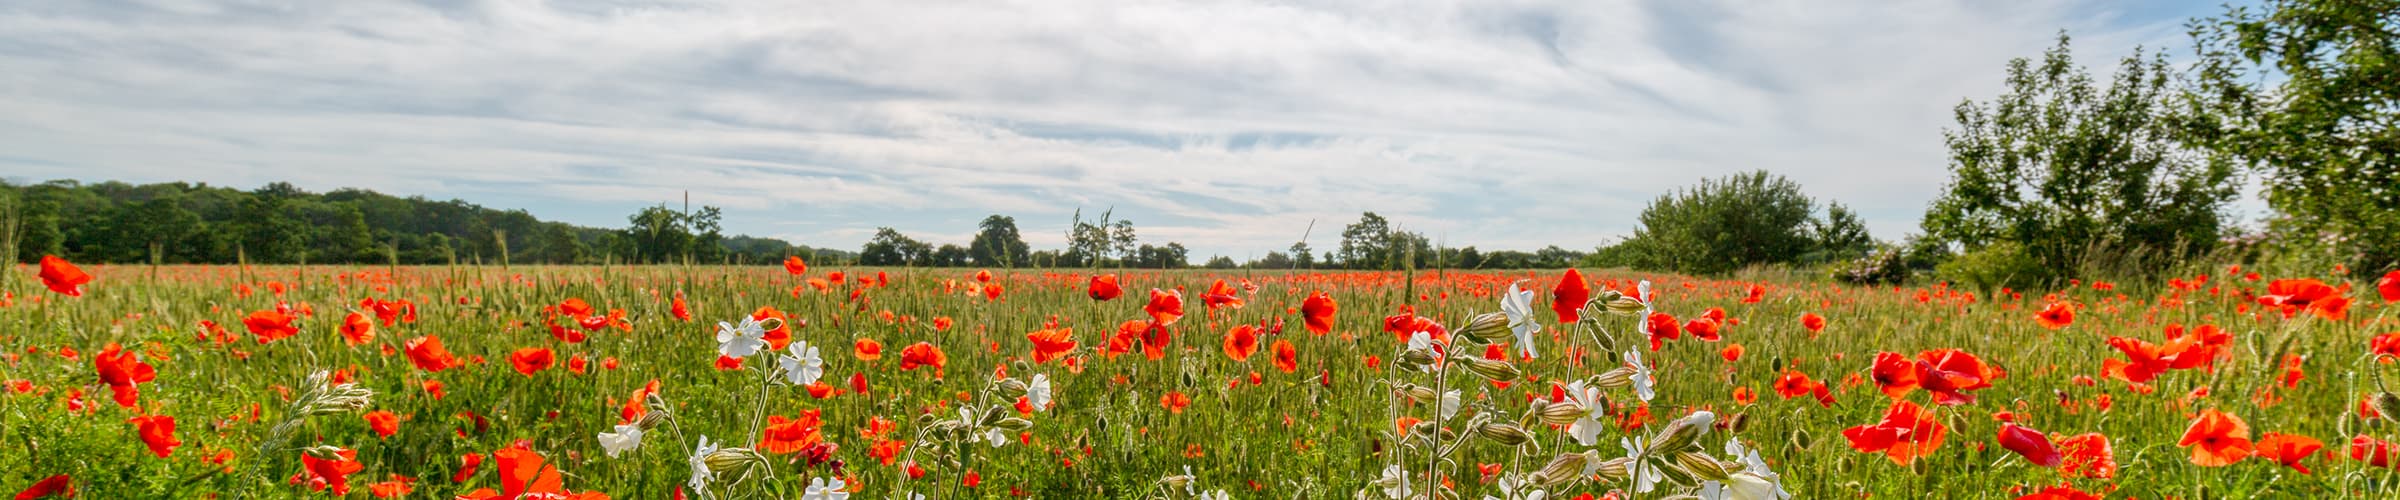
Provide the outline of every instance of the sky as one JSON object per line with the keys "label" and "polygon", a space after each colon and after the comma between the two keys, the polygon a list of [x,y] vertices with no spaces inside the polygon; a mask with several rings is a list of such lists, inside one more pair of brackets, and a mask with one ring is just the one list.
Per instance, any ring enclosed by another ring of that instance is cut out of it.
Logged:
{"label": "sky", "polygon": [[1942,132],[1960,101],[1997,96],[2008,59],[2037,56],[2067,31],[2079,62],[2101,74],[2139,45],[2185,56],[2184,20],[2221,11],[2214,1],[2098,1],[1304,1],[631,1],[438,0],[414,2],[83,0],[0,3],[0,178],[199,182],[248,188],[283,180],[316,192],[349,187],[470,202],[582,225],[619,228],[638,207],[662,203],[724,206],[727,230],[829,248],[855,248],[883,225],[931,242],[965,244],[986,214],[1012,215],[1033,247],[1059,247],[1075,212],[1133,220],[1144,243],[1183,242],[1197,261],[1215,254],[1250,259],[1306,238],[1318,250],[1338,246],[1340,228],[1369,210],[1450,246],[1529,250],[1552,244],[1584,251],[1632,233],[1639,210],[1659,194],[1709,178],[1764,168],[1800,183],[1809,195],[1859,210],[1878,239],[1907,235],[1948,179]]}

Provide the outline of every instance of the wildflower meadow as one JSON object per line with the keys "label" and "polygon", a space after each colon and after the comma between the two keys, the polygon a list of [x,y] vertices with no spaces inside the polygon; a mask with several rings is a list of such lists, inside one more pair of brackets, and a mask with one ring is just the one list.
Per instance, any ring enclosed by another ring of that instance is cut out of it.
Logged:
{"label": "wildflower meadow", "polygon": [[781,267],[635,266],[79,266],[54,258],[15,269],[1,313],[0,487],[23,498],[284,497],[469,498],[1766,498],[1802,497],[2117,498],[2379,497],[2400,489],[2391,416],[2400,406],[2385,380],[2400,349],[2390,304],[2400,298],[2400,272],[2369,284],[2321,276],[2267,276],[2235,267],[2203,270],[2150,287],[2076,281],[2060,288],[1979,293],[1938,286],[1863,287],[1768,275],[1715,279],[1591,269],[1559,272],[1061,271],[811,267],[796,256]]}

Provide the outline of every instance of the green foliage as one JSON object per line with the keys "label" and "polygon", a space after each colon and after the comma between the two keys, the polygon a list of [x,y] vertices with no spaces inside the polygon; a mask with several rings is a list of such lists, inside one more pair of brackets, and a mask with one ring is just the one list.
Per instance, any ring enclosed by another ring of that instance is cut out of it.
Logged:
{"label": "green foliage", "polygon": [[2282,232],[2310,239],[2323,232],[2337,235],[2354,271],[2366,276],[2400,266],[2400,195],[2400,77],[2400,23],[2400,0],[2269,0],[2258,9],[2231,7],[2220,17],[2195,20],[2191,27],[2197,53],[2194,125],[2201,144],[2265,173],[2267,202],[2288,218],[2293,230]]}
{"label": "green foliage", "polygon": [[2003,287],[2028,288],[2040,285],[2055,274],[2022,245],[2011,241],[2003,241],[1965,252],[1938,265],[1934,274],[1940,279],[1961,285],[1984,289]]}
{"label": "green foliage", "polygon": [[859,256],[859,263],[863,265],[884,266],[931,265],[930,259],[933,255],[933,247],[926,243],[907,236],[890,227],[880,227],[872,238],[862,246]]}
{"label": "green foliage", "polygon": [[1802,193],[1799,184],[1762,170],[1718,179],[1706,179],[1692,188],[1662,195],[1641,212],[1635,235],[1609,251],[1609,259],[1623,259],[1634,267],[1690,273],[1720,275],[1749,265],[1791,263],[1815,246],[1809,230],[1815,202]]}
{"label": "green foliage", "polygon": [[982,267],[1011,268],[1031,264],[1029,257],[1029,247],[1022,237],[1013,217],[994,214],[988,217],[979,224],[979,231],[970,243],[968,252],[974,265]]}
{"label": "green foliage", "polygon": [[1903,282],[1913,274],[1908,265],[1905,250],[1900,248],[1886,248],[1873,251],[1865,256],[1852,259],[1831,269],[1831,276],[1834,280],[1855,285],[1899,284]]}
{"label": "green foliage", "polygon": [[2140,51],[2122,60],[2114,81],[2102,90],[2070,56],[2065,36],[2038,63],[2021,58],[2009,62],[2006,81],[2009,89],[1989,103],[1963,102],[1954,110],[1959,127],[1944,133],[1951,155],[1952,181],[1929,209],[1921,225],[1930,239],[1974,252],[1990,245],[2013,242],[2021,253],[2041,265],[2009,280],[2047,281],[2105,260],[2137,272],[2155,271],[2212,248],[2221,232],[2223,206],[2237,195],[2232,164],[2189,149],[2177,117],[2178,95],[2167,90],[2171,79],[2163,55],[2146,60]]}
{"label": "green foliage", "polygon": [[1389,269],[1391,249],[1389,243],[1391,228],[1387,219],[1371,211],[1364,213],[1358,222],[1345,226],[1339,252],[1341,262],[1349,269]]}

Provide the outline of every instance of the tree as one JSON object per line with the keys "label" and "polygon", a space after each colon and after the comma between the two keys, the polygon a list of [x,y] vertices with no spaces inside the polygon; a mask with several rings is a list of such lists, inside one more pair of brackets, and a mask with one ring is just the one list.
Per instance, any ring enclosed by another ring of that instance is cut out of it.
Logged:
{"label": "tree", "polygon": [[862,246],[859,257],[860,265],[880,266],[928,265],[933,256],[933,247],[926,243],[906,236],[891,227],[879,227],[875,235]]}
{"label": "tree", "polygon": [[996,214],[986,217],[979,225],[979,230],[967,249],[975,266],[1009,268],[1029,264],[1029,247],[1023,239],[1013,218]]}
{"label": "tree", "polygon": [[712,263],[725,263],[727,258],[727,251],[724,245],[725,240],[721,227],[722,211],[718,206],[703,206],[699,212],[690,215],[690,222],[694,235],[689,253],[697,262]]}
{"label": "tree", "polygon": [[[1762,170],[1715,179],[1705,179],[1695,187],[1661,195],[1640,213],[1635,234],[1623,243],[1635,267],[1698,274],[1721,274],[1750,265],[1792,262],[1810,249],[1812,241],[1804,226],[1812,219],[1814,202],[1794,182]],[[1540,265],[1567,255],[1556,253],[1536,260]],[[1567,262],[1580,260],[1579,254]]]}
{"label": "tree", "polygon": [[1269,251],[1265,256],[1248,264],[1247,267],[1255,269],[1290,269],[1295,267],[1295,262],[1286,254],[1276,251]]}
{"label": "tree", "polygon": [[1481,252],[1474,246],[1467,246],[1457,251],[1452,263],[1453,267],[1465,269],[1474,269],[1482,267],[1485,259]]}
{"label": "tree", "polygon": [[1239,268],[1241,266],[1231,258],[1221,255],[1214,255],[1204,265],[1205,268],[1218,270]]}
{"label": "tree", "polygon": [[542,256],[544,261],[555,264],[572,264],[581,261],[587,249],[583,243],[568,226],[561,224],[553,224],[545,228],[541,237]]}
{"label": "tree", "polygon": [[2259,10],[2232,6],[2220,17],[2192,21],[2191,30],[2200,59],[2196,65],[2195,142],[2264,173],[2267,202],[2284,216],[2294,236],[2315,239],[2329,233],[2340,237],[2343,254],[2355,255],[2350,269],[2362,275],[2379,274],[2400,265],[2400,196],[2400,126],[2400,56],[2400,0],[2268,0]]}
{"label": "tree", "polygon": [[52,205],[36,202],[27,204],[22,216],[21,228],[16,238],[16,246],[18,261],[26,263],[34,263],[39,261],[42,256],[64,253],[65,234],[61,229],[57,209]]}
{"label": "tree", "polygon": [[2106,263],[2131,271],[2156,271],[2180,258],[2213,249],[2222,225],[2222,207],[2236,195],[2232,166],[2226,161],[2195,153],[2181,141],[2174,115],[2178,95],[2166,91],[2171,79],[2163,56],[2146,61],[2140,51],[2122,60],[2115,82],[2100,90],[2071,58],[2064,34],[2038,65],[2022,57],[2009,62],[2006,92],[1988,104],[1965,100],[1956,109],[1957,129],[1945,131],[1953,180],[1928,210],[1922,224],[1927,236],[1974,252],[1998,242],[2014,242],[2037,265],[2027,281],[2048,280]]}
{"label": "tree", "polygon": [[1296,242],[1288,249],[1292,256],[1292,268],[1315,268],[1317,261],[1309,246],[1304,242]]}
{"label": "tree", "polygon": [[1133,223],[1129,220],[1120,219],[1115,222],[1113,227],[1108,232],[1109,240],[1114,251],[1120,259],[1133,257],[1136,248],[1137,239]]}
{"label": "tree", "polygon": [[106,254],[106,260],[122,262],[145,260],[164,263],[168,261],[168,256],[183,253],[179,247],[185,245],[185,241],[203,228],[203,223],[198,215],[181,207],[173,197],[160,197],[136,204],[119,206],[109,218],[109,230],[118,241],[137,244],[121,245]]}
{"label": "tree", "polygon": [[306,246],[306,228],[287,212],[286,205],[291,196],[273,187],[290,188],[288,184],[278,183],[262,189],[241,203],[237,217],[237,232],[241,234],[240,246],[250,261],[270,263],[291,262],[301,258]]}
{"label": "tree", "polygon": [[1364,213],[1359,221],[1345,227],[1339,254],[1343,264],[1350,269],[1367,269],[1388,265],[1389,245],[1388,235],[1390,228],[1386,219],[1370,211]]}
{"label": "tree", "polygon": [[633,261],[646,263],[674,263],[687,256],[692,244],[692,238],[687,219],[682,213],[667,208],[662,204],[644,208],[628,217],[629,227],[623,232],[632,242],[634,252]]}
{"label": "tree", "polygon": [[1825,218],[1811,221],[1812,237],[1821,256],[1820,261],[1861,258],[1874,250],[1875,242],[1861,219],[1854,213],[1838,202],[1829,202]]}
{"label": "tree", "polygon": [[937,267],[967,267],[971,262],[970,253],[966,248],[953,244],[943,244],[933,250],[929,256],[927,265]]}

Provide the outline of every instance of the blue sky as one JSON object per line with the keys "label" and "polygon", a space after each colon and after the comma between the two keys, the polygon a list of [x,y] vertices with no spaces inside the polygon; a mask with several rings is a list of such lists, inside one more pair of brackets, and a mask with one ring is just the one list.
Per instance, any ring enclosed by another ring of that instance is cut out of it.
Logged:
{"label": "blue sky", "polygon": [[1316,247],[1329,248],[1343,225],[1369,209],[1454,246],[1530,249],[1548,244],[1587,249],[1630,233],[1640,207],[1657,194],[1710,177],[1761,168],[1794,178],[1814,196],[1860,209],[1880,239],[1905,235],[1947,178],[1941,134],[1959,100],[1995,96],[2008,58],[2038,55],[2062,28],[2074,36],[2078,61],[2103,73],[2138,44],[2184,54],[2183,20],[2220,11],[2212,2],[2126,1],[1216,1],[865,2],[448,0],[420,2],[104,0],[0,4],[0,175],[15,180],[193,181],[250,188],[280,179],[317,191],[349,186],[529,210],[540,218],[613,228],[639,206],[682,199],[725,207],[730,231],[851,249],[882,225],[932,241],[965,243],[984,214],[1012,214],[1035,247],[1059,247],[1071,212],[1113,209],[1151,242],[1182,241],[1196,254],[1251,258],[1290,245],[1314,219]]}

